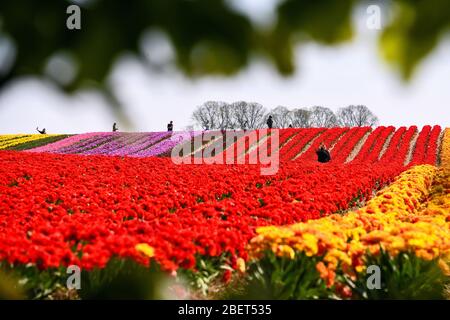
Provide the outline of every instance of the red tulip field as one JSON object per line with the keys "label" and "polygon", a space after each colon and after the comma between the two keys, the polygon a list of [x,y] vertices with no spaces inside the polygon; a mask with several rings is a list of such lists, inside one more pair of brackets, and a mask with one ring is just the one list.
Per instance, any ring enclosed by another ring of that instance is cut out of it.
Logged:
{"label": "red tulip field", "polygon": [[[17,294],[31,298],[54,298],[58,296],[81,298],[98,297],[101,288],[112,284],[120,278],[128,279],[130,284],[151,287],[151,283],[134,281],[136,274],[168,278],[168,291],[176,298],[234,298],[310,299],[321,298],[354,299],[399,298],[446,298],[450,271],[450,130],[435,126],[411,127],[277,129],[278,141],[279,167],[274,175],[261,175],[261,163],[225,164],[176,164],[171,157],[171,150],[182,143],[189,146],[192,159],[204,155],[207,145],[194,148],[194,139],[203,132],[147,133],[92,133],[77,135],[0,135],[0,271],[17,283]],[[369,290],[366,286],[369,264],[381,268],[383,290]],[[68,266],[78,266],[81,271],[81,289],[65,289]],[[318,163],[315,151],[322,143],[329,147],[332,157],[329,163]],[[218,158],[235,147],[224,142],[227,132],[219,132],[211,144],[226,146]],[[259,150],[247,142],[240,154],[248,157]],[[263,136],[260,131],[256,138],[273,144],[271,131]],[[127,277],[129,270],[137,271]]]}

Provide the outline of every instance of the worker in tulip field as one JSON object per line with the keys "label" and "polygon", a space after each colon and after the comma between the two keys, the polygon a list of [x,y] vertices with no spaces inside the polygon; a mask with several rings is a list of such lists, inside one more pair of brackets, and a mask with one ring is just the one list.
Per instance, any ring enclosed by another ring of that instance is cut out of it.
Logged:
{"label": "worker in tulip field", "polygon": [[169,121],[171,122],[167,125],[167,130],[169,131],[173,131],[173,121]]}
{"label": "worker in tulip field", "polygon": [[323,143],[322,142],[319,148],[320,149],[317,149],[316,153],[318,157],[318,161],[321,163],[325,163],[330,161],[331,160],[331,156],[329,151]]}
{"label": "worker in tulip field", "polygon": [[272,129],[273,124],[273,120],[271,115],[269,115],[267,122],[268,128],[271,129]]}
{"label": "worker in tulip field", "polygon": [[118,130],[117,123],[114,123],[113,126],[113,132],[117,132]]}
{"label": "worker in tulip field", "polygon": [[40,131],[38,127],[35,129],[41,134],[46,134],[46,129],[44,128],[41,130]]}

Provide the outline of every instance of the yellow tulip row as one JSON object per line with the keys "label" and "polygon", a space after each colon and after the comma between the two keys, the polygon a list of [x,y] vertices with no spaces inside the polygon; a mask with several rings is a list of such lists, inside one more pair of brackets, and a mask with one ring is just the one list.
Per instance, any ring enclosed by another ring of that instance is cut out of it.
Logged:
{"label": "yellow tulip row", "polygon": [[447,222],[450,218],[450,129],[445,129],[444,136],[441,153],[441,165],[431,191],[432,195],[431,199],[428,200],[425,208],[422,213],[431,216],[446,216]]}
{"label": "yellow tulip row", "polygon": [[0,135],[0,143],[6,141],[15,139],[27,136],[31,136],[30,135],[22,134],[18,135],[9,134],[5,135]]}
{"label": "yellow tulip row", "polygon": [[33,134],[29,135],[23,134],[19,135],[0,135],[0,150],[8,148],[25,143],[38,140],[49,137],[56,136],[58,136],[54,134],[52,135]]}
{"label": "yellow tulip row", "polygon": [[0,149],[3,149],[3,146],[6,146],[11,143],[18,139],[21,139],[32,136],[30,135],[23,134],[17,135],[10,134],[6,135],[0,135]]}
{"label": "yellow tulip row", "polygon": [[446,128],[444,132],[443,141],[442,140],[441,160],[441,168],[446,171],[450,171],[450,128]]}
{"label": "yellow tulip row", "polygon": [[444,137],[440,168],[428,165],[415,166],[401,174],[391,185],[381,191],[362,208],[343,216],[336,214],[324,218],[282,227],[271,226],[258,228],[256,237],[251,240],[249,247],[251,257],[260,258],[268,249],[278,256],[294,259],[299,253],[304,253],[308,256],[322,256],[324,261],[317,264],[317,269],[330,287],[334,282],[335,271],[339,266],[350,275],[365,270],[365,257],[367,253],[378,254],[381,248],[394,257],[401,252],[410,252],[425,260],[441,258],[441,266],[449,267],[444,262],[450,255],[450,131],[446,129]]}

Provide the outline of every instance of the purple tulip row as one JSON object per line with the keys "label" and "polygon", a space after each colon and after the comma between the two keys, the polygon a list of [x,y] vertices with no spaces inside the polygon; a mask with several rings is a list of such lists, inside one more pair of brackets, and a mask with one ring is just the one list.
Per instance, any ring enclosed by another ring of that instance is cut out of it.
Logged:
{"label": "purple tulip row", "polygon": [[127,153],[127,155],[132,156],[136,154],[144,151],[147,150],[156,144],[170,137],[170,133],[168,132],[157,132],[149,135],[148,138],[139,145],[132,147]]}
{"label": "purple tulip row", "polygon": [[117,135],[117,137],[111,139],[97,147],[87,150],[80,152],[81,154],[88,155],[111,155],[115,152],[122,149],[127,147],[129,145],[133,144],[136,140],[140,138],[140,134],[122,133]]}
{"label": "purple tulip row", "polygon": [[99,133],[84,133],[86,134],[81,134],[72,136],[65,139],[60,140],[56,142],[39,147],[32,149],[24,151],[27,152],[46,152],[51,153],[56,152],[61,149],[67,147],[71,145],[76,144],[83,140],[89,139],[91,138],[99,135]]}
{"label": "purple tulip row", "polygon": [[114,150],[109,153],[110,156],[126,156],[142,148],[142,145],[149,141],[149,134],[143,133],[139,133],[141,134],[133,134],[126,142],[125,140],[122,146],[119,146]]}
{"label": "purple tulip row", "polygon": [[196,131],[192,132],[172,132],[132,133],[91,133],[76,135],[45,146],[29,150],[29,152],[45,152],[65,154],[99,155],[118,156],[145,157],[164,155],[168,153],[178,144],[187,142],[192,138],[202,133],[201,131]]}
{"label": "purple tulip row", "polygon": [[192,132],[176,132],[172,134],[169,138],[164,140],[145,150],[132,154],[132,156],[139,157],[144,157],[157,156],[168,152],[174,148],[178,144],[188,141],[193,137],[198,135],[202,133],[201,131],[194,131]]}
{"label": "purple tulip row", "polygon": [[90,150],[96,148],[101,145],[109,142],[119,137],[119,135],[114,133],[103,133],[93,137],[79,142],[63,148],[57,150],[57,153],[72,154],[81,154]]}
{"label": "purple tulip row", "polygon": [[108,142],[95,149],[89,150],[85,152],[81,153],[87,155],[94,154],[99,154],[113,156],[113,155],[122,156],[132,156],[133,154],[149,148],[153,145],[159,141],[168,137],[170,133],[164,132],[161,133],[157,132],[156,133],[136,134],[132,134],[133,136],[125,137],[125,139],[119,139]]}

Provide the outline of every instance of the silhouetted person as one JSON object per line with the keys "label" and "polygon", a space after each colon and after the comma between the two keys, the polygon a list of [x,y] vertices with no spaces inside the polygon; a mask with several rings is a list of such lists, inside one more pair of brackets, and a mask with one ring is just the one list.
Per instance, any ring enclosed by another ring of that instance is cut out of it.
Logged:
{"label": "silhouetted person", "polygon": [[171,122],[167,125],[167,130],[169,131],[173,131],[173,121],[169,121]]}
{"label": "silhouetted person", "polygon": [[316,153],[318,157],[318,161],[321,163],[325,163],[330,161],[331,160],[331,156],[329,151],[328,151],[323,143],[322,143],[319,148],[319,149],[316,150]]}
{"label": "silhouetted person", "polygon": [[44,128],[41,130],[40,131],[38,127],[35,129],[41,134],[46,134],[46,129]]}
{"label": "silhouetted person", "polygon": [[271,114],[268,118],[267,123],[269,129],[271,129],[273,125],[273,120]]}
{"label": "silhouetted person", "polygon": [[113,127],[112,131],[114,132],[117,132],[119,130],[116,122],[115,124],[114,122]]}

